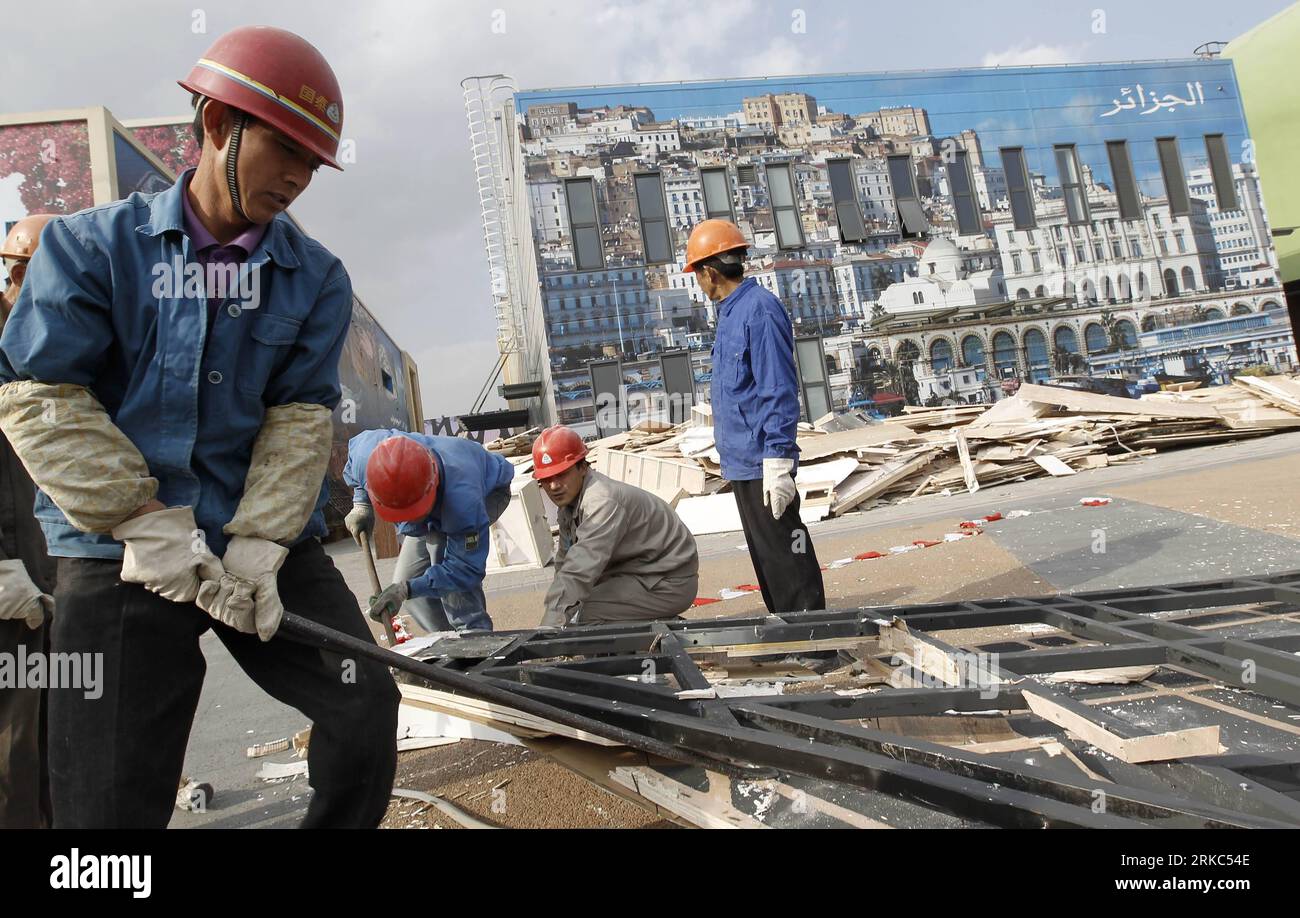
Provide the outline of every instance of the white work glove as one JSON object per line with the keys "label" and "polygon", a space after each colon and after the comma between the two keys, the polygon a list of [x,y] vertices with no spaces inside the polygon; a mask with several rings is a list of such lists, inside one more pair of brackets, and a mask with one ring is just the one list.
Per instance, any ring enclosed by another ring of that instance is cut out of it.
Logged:
{"label": "white work glove", "polygon": [[405,581],[400,581],[392,584],[380,593],[370,598],[369,603],[369,614],[373,621],[380,622],[397,614],[401,607],[410,597],[409,583]]}
{"label": "white work glove", "polygon": [[[278,629],[285,610],[278,595],[277,573],[290,549],[268,540],[243,536],[234,536],[230,540],[222,562],[226,575],[247,584],[222,584],[217,599],[225,601],[219,610],[231,617],[226,623],[245,633],[256,633],[262,641],[269,641]],[[246,600],[251,594],[252,606],[250,611]]]}
{"label": "white work glove", "polygon": [[43,593],[31,579],[22,560],[2,560],[0,564],[0,620],[12,620],[25,619],[27,626],[34,630],[40,628],[47,618],[53,616],[54,606],[53,597]]}
{"label": "white work glove", "polygon": [[219,580],[222,573],[222,564],[208,549],[202,531],[197,527],[192,507],[182,506],[147,513],[118,524],[112,531],[112,538],[124,542],[124,557],[120,578],[123,582],[139,584],[169,600],[182,603],[195,602],[202,582]]}
{"label": "white work glove", "polygon": [[794,467],[794,460],[781,458],[764,458],[763,463],[763,484],[764,504],[770,508],[774,519],[779,519],[797,496],[797,490],[792,474]]}
{"label": "white work glove", "polygon": [[375,525],[375,515],[371,505],[359,502],[353,504],[351,511],[345,516],[344,521],[346,528],[358,545],[361,545],[361,534],[363,531],[372,542]]}

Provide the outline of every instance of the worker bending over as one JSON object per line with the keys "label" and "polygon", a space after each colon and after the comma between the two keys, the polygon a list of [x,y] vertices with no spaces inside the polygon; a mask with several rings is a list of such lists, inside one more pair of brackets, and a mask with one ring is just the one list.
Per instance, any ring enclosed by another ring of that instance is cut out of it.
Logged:
{"label": "worker bending over", "polygon": [[[396,763],[397,690],[388,668],[354,654],[350,658],[274,637],[287,609],[335,631],[374,641],[353,595],[321,544],[333,410],[341,398],[338,363],[352,317],[352,290],[344,265],[284,214],[324,164],[335,168],[343,111],[337,80],[321,53],[297,35],[269,27],[243,27],[219,37],[182,83],[194,100],[201,161],[165,192],[142,194],[49,221],[0,341],[0,426],[39,489],[34,505],[51,553],[59,558],[52,643],[59,653],[103,655],[101,693],[50,691],[49,757],[55,828],[165,827],[169,823],[206,668],[200,638],[210,627],[245,673],[269,694],[313,720],[306,827],[375,827],[387,810]],[[181,266],[201,269],[204,287],[157,283],[158,276]]]}
{"label": "worker bending over", "polygon": [[544,627],[674,618],[691,606],[698,592],[698,557],[694,536],[667,503],[645,490],[610,479],[588,466],[586,446],[575,432],[561,425],[545,430],[533,444],[534,476],[559,510],[559,549],[555,562],[555,578],[545,598]]}
{"label": "worker bending over", "polygon": [[[54,609],[55,564],[47,552],[45,539],[34,516],[34,491],[32,481],[5,437],[0,433],[0,658],[13,659],[25,652],[31,659],[48,650],[48,624]],[[0,689],[0,829],[41,828],[51,825],[44,719],[45,689],[33,686]],[[54,215],[32,215],[16,222],[0,248],[8,283],[0,297],[0,332],[17,299],[29,261],[38,246],[41,229]]]}
{"label": "worker bending over", "polygon": [[375,515],[397,525],[403,538],[392,584],[371,600],[371,616],[379,621],[404,609],[428,632],[493,630],[483,589],[489,545],[489,529],[509,505],[514,466],[504,458],[467,439],[380,429],[360,433],[350,441],[343,480],[354,488],[354,505],[344,524],[359,543],[361,532],[373,533]]}

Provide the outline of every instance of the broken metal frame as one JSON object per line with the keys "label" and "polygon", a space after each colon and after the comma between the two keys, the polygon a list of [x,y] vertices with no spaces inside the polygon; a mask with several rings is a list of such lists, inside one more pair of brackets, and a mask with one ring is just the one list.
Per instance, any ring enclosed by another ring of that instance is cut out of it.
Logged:
{"label": "broken metal frame", "polygon": [[[1166,664],[1300,708],[1300,634],[1246,638],[1220,638],[1181,622],[1151,618],[1150,613],[1269,603],[1285,604],[1257,615],[1288,615],[1300,606],[1300,571],[1277,575],[1067,595],[802,612],[727,619],[635,623],[498,634],[494,649],[417,661],[381,650],[388,664],[443,685],[456,676],[456,689],[525,708],[536,705],[648,741],[674,759],[708,760],[733,774],[754,766],[834,781],[891,795],[981,823],[1008,826],[1300,827],[1300,802],[1288,794],[1300,769],[1273,756],[1251,759],[1248,768],[1232,756],[1206,756],[1140,766],[1107,761],[1112,778],[1064,777],[1055,771],[844,722],[871,718],[985,711],[1028,712],[1022,686],[1123,736],[1142,733],[1121,720],[1025,677],[1069,670]],[[691,654],[747,645],[746,654],[819,649],[837,641],[865,643],[890,631],[896,621],[904,622],[911,638],[943,654],[971,654],[933,638],[935,631],[1040,623],[1100,644],[997,654],[995,667],[937,687],[891,688],[863,695],[817,694],[717,697]],[[671,675],[678,688],[663,684],[656,675]],[[1195,786],[1203,799],[1185,796]]]}

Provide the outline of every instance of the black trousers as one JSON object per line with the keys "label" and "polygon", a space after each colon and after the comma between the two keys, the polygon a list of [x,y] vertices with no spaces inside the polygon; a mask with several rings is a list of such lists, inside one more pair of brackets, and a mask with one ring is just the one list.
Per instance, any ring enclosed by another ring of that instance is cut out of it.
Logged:
{"label": "black trousers", "polygon": [[808,530],[799,517],[800,499],[797,495],[779,519],[774,519],[770,510],[763,502],[763,481],[758,479],[731,482],[741,519],[747,545],[766,607],[772,613],[825,609],[825,595],[821,571]]}
{"label": "black trousers", "polygon": [[[51,811],[46,753],[46,692],[42,687],[0,688],[0,829],[36,829],[50,827]],[[0,620],[0,653],[16,660],[21,645],[28,656],[48,652],[48,624],[34,630],[28,628],[24,620]]]}
{"label": "black trousers", "polygon": [[[277,637],[267,643],[214,621],[196,605],[175,603],[120,580],[121,561],[60,558],[52,643],[62,653],[103,653],[102,697],[87,699],[82,691],[60,690],[49,692],[49,757],[55,828],[164,828],[169,823],[206,668],[198,638],[211,627],[247,675],[272,697],[299,710],[314,723],[308,758],[312,795],[303,828],[375,827],[386,812],[395,775],[398,690],[386,666],[362,659],[353,660]],[[373,640],[354,596],[318,541],[311,538],[291,549],[278,574],[278,592],[287,610],[366,641]]]}

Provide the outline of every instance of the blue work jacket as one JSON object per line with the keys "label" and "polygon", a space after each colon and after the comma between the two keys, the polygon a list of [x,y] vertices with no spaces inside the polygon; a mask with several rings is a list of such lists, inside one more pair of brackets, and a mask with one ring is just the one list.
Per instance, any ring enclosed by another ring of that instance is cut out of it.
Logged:
{"label": "blue work jacket", "polygon": [[[175,269],[198,263],[183,224],[182,201],[188,173],[162,193],[140,194],[53,220],[45,227],[19,298],[0,339],[0,385],[18,380],[85,386],[96,396],[118,428],[136,445],[159,484],[158,499],[169,506],[191,505],[211,549],[220,557],[228,541],[221,528],[232,519],[243,492],[253,446],[268,407],[294,403],[320,404],[333,410],[340,400],[338,364],[353,312],[350,279],[338,258],[299,230],[287,216],[278,213],[245,264],[252,299],[235,290],[221,302],[210,333],[205,290],[183,282]],[[37,492],[35,510],[53,556],[121,558],[123,546],[108,536],[77,531],[43,492]],[[319,499],[298,541],[327,532],[322,512],[329,493],[323,479]]]}
{"label": "blue work jacket", "polygon": [[437,495],[431,512],[423,519],[398,524],[398,531],[405,537],[419,537],[436,532],[446,537],[443,559],[420,577],[410,582],[411,596],[422,597],[469,590],[478,587],[484,579],[489,548],[489,520],[486,504],[487,495],[510,484],[516,469],[508,460],[470,440],[456,437],[432,436],[393,429],[377,429],[362,432],[350,440],[343,475],[345,482],[354,489],[354,503],[370,504],[366,489],[365,471],[371,452],[384,440],[397,434],[413,440],[432,452],[438,465],[439,479]]}
{"label": "blue work jacket", "polygon": [[711,397],[715,442],[720,457],[722,476],[731,481],[762,479],[764,458],[797,459],[796,435],[800,412],[791,320],[778,298],[749,277],[740,286],[718,304],[718,323],[712,351],[712,374]]}

